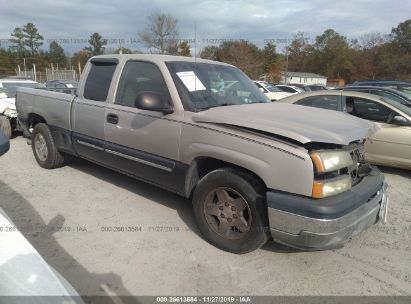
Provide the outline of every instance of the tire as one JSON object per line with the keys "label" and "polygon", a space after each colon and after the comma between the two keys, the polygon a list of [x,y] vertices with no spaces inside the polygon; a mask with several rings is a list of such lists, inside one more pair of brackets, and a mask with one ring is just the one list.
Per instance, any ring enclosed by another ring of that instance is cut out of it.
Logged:
{"label": "tire", "polygon": [[0,128],[3,132],[8,138],[11,138],[12,134],[12,130],[10,121],[8,117],[1,115],[0,116]]}
{"label": "tire", "polygon": [[34,128],[32,135],[32,147],[33,153],[38,164],[43,168],[48,169],[52,169],[61,167],[64,163],[64,156],[58,151],[56,147],[50,130],[48,126],[43,123],[38,123]]}
{"label": "tire", "polygon": [[264,245],[268,239],[268,225],[267,208],[265,200],[264,189],[256,179],[250,175],[241,171],[230,168],[223,168],[211,172],[202,178],[195,189],[193,197],[193,207],[194,215],[200,230],[207,240],[216,247],[226,251],[238,254],[248,253],[257,249]]}

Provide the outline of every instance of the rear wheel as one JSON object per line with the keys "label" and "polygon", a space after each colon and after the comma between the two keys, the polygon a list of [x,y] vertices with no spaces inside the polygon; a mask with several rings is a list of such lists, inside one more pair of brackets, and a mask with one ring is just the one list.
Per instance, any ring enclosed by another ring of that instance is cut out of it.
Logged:
{"label": "rear wheel", "polygon": [[32,135],[32,147],[33,153],[39,165],[44,168],[48,169],[52,169],[57,168],[62,166],[64,162],[64,157],[57,149],[52,136],[50,130],[47,125],[43,123],[39,123],[34,127]]}
{"label": "rear wheel", "polygon": [[0,115],[0,128],[3,132],[8,138],[11,138],[12,133],[12,129],[11,124],[9,118],[3,115]]}
{"label": "rear wheel", "polygon": [[229,168],[225,168],[216,170],[206,175],[199,183],[194,193],[193,202],[194,215],[201,231],[210,243],[223,250],[240,254],[252,251],[260,247],[265,244],[268,238],[267,229],[267,210],[264,198],[263,189],[254,177],[243,172]]}

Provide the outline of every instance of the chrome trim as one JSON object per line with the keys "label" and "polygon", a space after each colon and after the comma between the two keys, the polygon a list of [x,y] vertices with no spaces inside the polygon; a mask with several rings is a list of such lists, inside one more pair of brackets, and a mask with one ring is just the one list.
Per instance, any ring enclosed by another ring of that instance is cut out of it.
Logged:
{"label": "chrome trim", "polygon": [[96,145],[90,144],[90,143],[79,140],[76,140],[77,143],[81,145],[96,149],[100,151],[104,151],[104,148]]}
{"label": "chrome trim", "polygon": [[172,171],[172,168],[167,167],[160,165],[138,158],[128,155],[118,152],[111,150],[105,149],[105,152],[121,157],[134,161],[147,165],[160,169],[170,172]]}
{"label": "chrome trim", "polygon": [[303,232],[308,232],[322,234],[334,233],[342,230],[356,223],[371,217],[375,217],[376,222],[377,221],[385,188],[381,188],[381,190],[377,192],[375,196],[366,203],[349,213],[339,218],[333,219],[320,219],[312,218],[272,208],[268,208],[268,214],[270,226],[271,229],[282,231],[291,234],[297,235]]}
{"label": "chrome trim", "polygon": [[387,191],[388,185],[386,181],[384,181],[382,193],[381,206],[379,213],[379,221],[383,223],[384,224],[388,223],[387,222],[388,204],[389,200]]}
{"label": "chrome trim", "polygon": [[82,145],[102,151],[127,159],[141,163],[147,165],[169,172],[173,172],[173,168],[171,168],[164,166],[148,161],[135,157],[125,154],[101,147],[81,140],[76,140],[76,142]]}

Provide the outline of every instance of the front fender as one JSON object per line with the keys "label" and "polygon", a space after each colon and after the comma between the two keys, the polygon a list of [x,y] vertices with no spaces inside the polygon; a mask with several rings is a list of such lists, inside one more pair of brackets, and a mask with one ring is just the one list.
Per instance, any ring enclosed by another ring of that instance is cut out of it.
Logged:
{"label": "front fender", "polygon": [[194,126],[183,126],[182,131],[180,149],[180,161],[187,164],[192,164],[196,159],[209,157],[239,166],[257,175],[265,184],[268,188],[300,195],[311,196],[314,170],[312,162],[307,152],[303,149],[292,147],[274,140],[264,139],[260,137],[250,138],[216,130]]}

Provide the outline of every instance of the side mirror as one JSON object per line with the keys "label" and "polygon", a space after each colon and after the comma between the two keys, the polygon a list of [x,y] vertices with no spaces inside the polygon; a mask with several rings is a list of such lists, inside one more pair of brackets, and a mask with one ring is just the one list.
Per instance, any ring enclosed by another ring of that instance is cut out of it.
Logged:
{"label": "side mirror", "polygon": [[401,126],[408,126],[410,125],[407,119],[401,116],[397,115],[396,117],[395,115],[391,122],[393,124]]}
{"label": "side mirror", "polygon": [[260,91],[264,93],[264,89],[260,87],[259,86]]}
{"label": "side mirror", "polygon": [[0,130],[0,156],[4,154],[8,151],[10,146],[9,145],[9,140],[4,133]]}
{"label": "side mirror", "polygon": [[141,109],[151,111],[161,112],[164,114],[168,114],[173,113],[173,110],[169,103],[162,97],[162,95],[156,92],[148,91],[143,91],[138,94],[135,101],[135,107]]}

